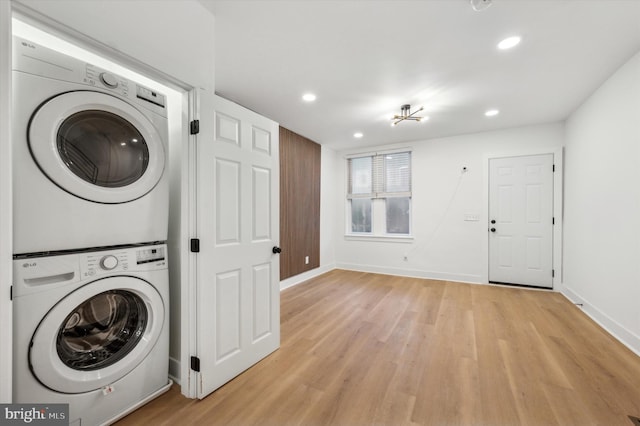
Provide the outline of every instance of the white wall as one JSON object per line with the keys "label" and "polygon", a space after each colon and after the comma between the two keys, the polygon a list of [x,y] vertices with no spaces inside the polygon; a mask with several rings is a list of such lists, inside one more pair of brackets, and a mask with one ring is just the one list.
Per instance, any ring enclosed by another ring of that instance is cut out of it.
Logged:
{"label": "white wall", "polygon": [[12,345],[6,343],[12,340],[12,304],[10,298],[10,288],[12,281],[12,208],[11,177],[12,173],[11,154],[11,134],[10,130],[11,118],[11,97],[5,94],[11,93],[11,10],[9,2],[0,1],[0,53],[0,93],[4,94],[0,98],[0,240],[0,342],[4,342],[0,346],[0,403],[7,403],[11,402]]}
{"label": "white wall", "polygon": [[[487,211],[486,196],[487,192],[486,169],[488,158],[503,155],[518,155],[559,151],[563,142],[563,124],[552,124],[518,128],[400,144],[394,147],[400,148],[411,147],[413,175],[412,186],[412,232],[414,239],[409,241],[387,240],[371,240],[364,237],[345,237],[346,223],[346,164],[345,155],[356,152],[343,152],[339,154],[340,172],[335,189],[341,196],[336,209],[336,252],[337,266],[341,268],[428,278],[480,283],[487,281]],[[482,220],[475,222],[464,221],[464,214],[479,214]],[[366,150],[388,149],[395,146],[386,146]],[[467,166],[467,173],[462,173],[462,166]]]}
{"label": "white wall", "polygon": [[637,53],[611,77],[571,115],[566,124],[565,197],[565,229],[564,278],[565,294],[574,301],[583,303],[586,312],[639,354],[640,348],[640,216],[640,53]]}
{"label": "white wall", "polygon": [[320,213],[321,217],[320,232],[320,267],[332,269],[335,265],[335,244],[336,228],[335,215],[337,198],[335,192],[336,182],[340,168],[336,151],[323,146],[321,148],[321,192]]}

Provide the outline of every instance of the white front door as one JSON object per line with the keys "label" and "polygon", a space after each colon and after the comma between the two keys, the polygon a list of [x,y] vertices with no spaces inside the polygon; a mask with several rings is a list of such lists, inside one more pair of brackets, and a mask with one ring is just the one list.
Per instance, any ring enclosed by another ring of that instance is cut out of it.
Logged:
{"label": "white front door", "polygon": [[278,348],[280,343],[279,276],[279,258],[273,251],[279,240],[279,133],[278,124],[225,99],[200,92],[200,133],[197,138],[197,231],[200,242],[200,252],[197,258],[197,351],[200,362],[200,372],[197,381],[197,396],[201,399]]}
{"label": "white front door", "polygon": [[527,285],[552,288],[553,281],[553,154],[489,159],[489,282]]}

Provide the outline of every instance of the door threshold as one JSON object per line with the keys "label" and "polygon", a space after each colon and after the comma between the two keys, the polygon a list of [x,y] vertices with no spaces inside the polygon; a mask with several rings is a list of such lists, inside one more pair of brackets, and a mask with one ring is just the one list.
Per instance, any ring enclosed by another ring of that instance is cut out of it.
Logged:
{"label": "door threshold", "polygon": [[493,281],[489,281],[489,284],[494,284],[512,287],[517,287],[530,289],[543,290],[549,290],[553,291],[553,287],[540,286],[534,285],[522,284],[503,282]]}

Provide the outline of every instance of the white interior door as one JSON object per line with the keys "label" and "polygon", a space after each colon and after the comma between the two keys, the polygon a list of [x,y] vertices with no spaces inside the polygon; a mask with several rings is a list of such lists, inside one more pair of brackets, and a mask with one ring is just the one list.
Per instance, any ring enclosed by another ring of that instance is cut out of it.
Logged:
{"label": "white interior door", "polygon": [[278,124],[223,98],[202,93],[200,100],[200,133],[197,139],[197,223],[200,251],[198,257],[197,298],[197,350],[200,361],[200,371],[197,383],[197,396],[201,399],[278,348],[280,343],[279,280],[279,258],[272,250],[279,243],[279,131]]}
{"label": "white interior door", "polygon": [[489,174],[489,281],[494,282],[527,285],[552,288],[553,281],[553,154],[490,159]]}

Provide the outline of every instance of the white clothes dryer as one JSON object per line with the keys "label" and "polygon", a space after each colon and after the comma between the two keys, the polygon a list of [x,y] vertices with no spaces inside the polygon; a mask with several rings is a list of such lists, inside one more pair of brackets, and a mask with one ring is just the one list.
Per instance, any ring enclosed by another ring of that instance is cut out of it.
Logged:
{"label": "white clothes dryer", "polygon": [[14,36],[13,65],[13,105],[14,253],[21,254],[137,243],[166,241],[168,222],[167,117],[165,96],[100,68]]}
{"label": "white clothes dryer", "polygon": [[69,403],[69,424],[96,425],[112,422],[167,390],[171,384],[168,378],[169,315],[169,291],[166,245],[147,245],[120,248],[107,251],[92,251],[43,257],[24,257],[14,260],[14,277],[13,296],[14,306],[13,403]]}

